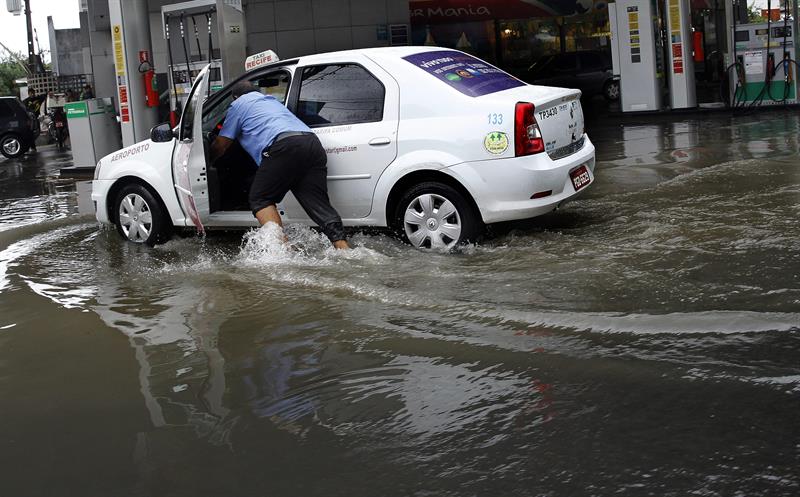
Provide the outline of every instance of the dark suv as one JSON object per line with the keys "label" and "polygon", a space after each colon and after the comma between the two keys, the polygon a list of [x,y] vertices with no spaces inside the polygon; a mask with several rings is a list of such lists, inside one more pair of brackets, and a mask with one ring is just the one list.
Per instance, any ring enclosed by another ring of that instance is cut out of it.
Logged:
{"label": "dark suv", "polygon": [[0,97],[0,153],[7,158],[17,158],[27,152],[35,139],[35,134],[34,130],[38,123],[26,109],[17,97]]}
{"label": "dark suv", "polygon": [[579,51],[546,56],[539,59],[533,64],[521,75],[521,79],[531,84],[569,88],[575,88],[581,90],[583,96],[589,98],[601,93],[608,101],[617,101],[620,96],[620,90],[619,81],[613,77],[611,58],[607,53],[600,51]]}

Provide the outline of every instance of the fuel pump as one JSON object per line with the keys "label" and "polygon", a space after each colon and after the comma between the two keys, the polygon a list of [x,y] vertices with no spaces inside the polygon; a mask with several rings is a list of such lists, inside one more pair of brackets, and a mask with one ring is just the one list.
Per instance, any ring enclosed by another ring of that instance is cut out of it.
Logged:
{"label": "fuel pump", "polygon": [[608,5],[611,34],[612,56],[614,75],[619,76],[621,85],[621,107],[623,112],[650,111],[661,110],[663,94],[663,68],[656,6],[652,0],[618,0]]}
{"label": "fuel pump", "polygon": [[[225,40],[225,33],[219,33],[214,21],[217,17],[216,0],[194,0],[192,1],[166,5],[161,7],[164,34],[167,44],[167,53],[169,66],[167,75],[170,89],[170,122],[176,124],[196,76],[207,63],[211,66],[210,72],[209,93],[223,87],[221,50],[216,48],[214,42],[215,38]],[[200,39],[203,34],[208,38],[207,48],[204,52]],[[196,22],[205,17],[206,33],[202,33],[202,22]],[[193,53],[192,45],[197,47],[197,53]],[[195,43],[191,43],[192,31],[194,35]]]}
{"label": "fuel pump", "polygon": [[[789,12],[790,2],[784,3],[783,20],[774,23],[769,15],[766,23],[736,24],[736,14],[732,18],[733,42],[733,61],[727,70],[731,106],[735,109],[751,108],[762,105],[781,105],[798,103],[797,75],[798,71],[795,48],[796,19],[790,20]],[[771,12],[771,0],[768,0],[767,9]]]}

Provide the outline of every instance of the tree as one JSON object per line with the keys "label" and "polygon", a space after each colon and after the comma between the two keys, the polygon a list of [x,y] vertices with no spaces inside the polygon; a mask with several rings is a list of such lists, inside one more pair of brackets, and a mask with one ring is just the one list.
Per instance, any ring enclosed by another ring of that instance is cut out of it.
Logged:
{"label": "tree", "polygon": [[762,16],[762,9],[754,4],[756,3],[754,2],[747,7],[747,13],[748,23],[762,23],[767,21],[766,17]]}
{"label": "tree", "polygon": [[22,56],[22,54],[7,54],[0,59],[0,96],[19,96],[15,80],[26,76],[25,70],[18,61]]}

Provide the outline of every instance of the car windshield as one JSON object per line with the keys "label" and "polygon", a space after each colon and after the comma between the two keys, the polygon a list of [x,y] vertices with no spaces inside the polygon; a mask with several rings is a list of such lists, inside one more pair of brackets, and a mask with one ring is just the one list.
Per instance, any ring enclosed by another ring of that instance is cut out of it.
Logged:
{"label": "car windshield", "polygon": [[450,50],[442,50],[419,53],[404,57],[405,60],[462,93],[469,96],[476,97],[524,85],[526,84],[505,72],[481,60],[461,52]]}

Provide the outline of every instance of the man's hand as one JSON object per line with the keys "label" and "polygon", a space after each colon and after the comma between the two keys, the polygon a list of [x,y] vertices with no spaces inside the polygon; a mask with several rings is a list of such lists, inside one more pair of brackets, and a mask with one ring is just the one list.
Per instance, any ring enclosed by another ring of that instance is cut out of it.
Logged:
{"label": "man's hand", "polygon": [[221,157],[232,144],[234,140],[221,136],[217,136],[211,145],[210,154],[212,162],[216,161],[220,157]]}

